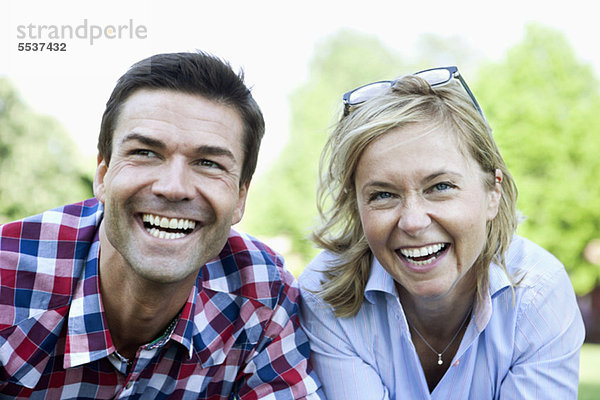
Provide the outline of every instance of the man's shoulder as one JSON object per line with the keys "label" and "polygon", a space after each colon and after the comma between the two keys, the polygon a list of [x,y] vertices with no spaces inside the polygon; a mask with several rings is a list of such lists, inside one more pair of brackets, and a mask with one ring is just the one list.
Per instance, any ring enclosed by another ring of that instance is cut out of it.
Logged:
{"label": "man's shoulder", "polygon": [[297,292],[297,284],[290,272],[285,269],[283,257],[263,242],[248,234],[231,229],[227,242],[218,257],[208,263],[202,268],[201,275],[202,286],[208,289],[232,294],[268,303],[275,302],[282,292],[287,292],[291,289]]}
{"label": "man's shoulder", "polygon": [[7,292],[15,294],[3,297],[0,303],[1,311],[0,326],[9,326],[29,318],[34,314],[40,317],[48,310],[55,310],[69,303],[76,280],[79,276],[96,233],[96,225],[101,217],[101,207],[96,199],[92,199],[64,206],[0,226],[0,280]]}
{"label": "man's shoulder", "polygon": [[[86,233],[91,233],[92,235],[99,220],[102,209],[101,205],[97,199],[93,198],[87,200],[55,208],[33,216],[28,217],[12,222],[6,224],[0,225],[0,240],[10,242],[10,239],[19,239],[28,241],[33,240],[39,241],[42,240],[71,240],[86,239]],[[6,250],[3,246],[2,250]]]}
{"label": "man's shoulder", "polygon": [[29,217],[0,226],[0,260],[1,270],[5,272],[12,271],[28,274],[34,274],[44,273],[50,276],[71,276],[75,272],[73,266],[74,260],[84,260],[87,256],[91,242],[93,242],[102,213],[102,208],[97,199],[90,199],[81,202],[60,207]]}

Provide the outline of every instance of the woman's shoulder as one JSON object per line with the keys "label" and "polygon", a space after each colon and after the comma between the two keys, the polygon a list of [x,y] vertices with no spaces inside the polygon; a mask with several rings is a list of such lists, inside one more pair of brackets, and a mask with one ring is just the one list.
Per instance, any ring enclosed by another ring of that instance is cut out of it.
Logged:
{"label": "woman's shoulder", "polygon": [[516,305],[516,312],[522,322],[524,315],[528,315],[528,319],[536,318],[549,312],[548,317],[555,315],[563,315],[566,319],[573,318],[577,310],[575,295],[569,276],[563,264],[548,251],[531,241],[522,237],[516,236],[513,241],[506,255],[507,268],[514,284],[514,296],[500,296]]}
{"label": "woman's shoulder", "polygon": [[506,264],[508,272],[518,284],[519,287],[535,287],[541,285],[545,285],[556,280],[557,275],[568,279],[564,265],[549,251],[539,245],[528,239],[520,236],[515,236],[506,255]]}
{"label": "woman's shoulder", "polygon": [[[518,236],[514,238],[506,257],[506,263],[515,283],[514,291],[505,290],[493,297],[495,319],[496,339],[513,337],[514,343],[507,343],[513,350],[513,361],[532,359],[542,360],[546,357],[555,357],[562,352],[572,355],[583,342],[584,328],[571,281],[563,264],[547,250],[527,239]],[[514,336],[506,335],[510,325],[514,326]]]}
{"label": "woman's shoulder", "polygon": [[325,273],[328,270],[339,261],[339,256],[329,251],[325,250],[320,253],[312,260],[309,263],[301,274],[298,279],[302,291],[316,292],[321,289],[322,282],[327,279]]}

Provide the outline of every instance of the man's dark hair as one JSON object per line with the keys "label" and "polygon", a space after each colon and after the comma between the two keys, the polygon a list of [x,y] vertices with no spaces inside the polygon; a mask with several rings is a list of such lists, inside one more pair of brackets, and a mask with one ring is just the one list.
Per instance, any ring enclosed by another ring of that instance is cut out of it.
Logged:
{"label": "man's dark hair", "polygon": [[107,103],[102,119],[98,143],[99,154],[109,165],[112,149],[112,140],[121,109],[126,100],[136,91],[142,89],[163,89],[201,96],[206,99],[230,106],[238,112],[244,125],[244,138],[243,142],[244,158],[240,180],[240,185],[250,181],[255,170],[260,145],[265,128],[262,112],[244,82],[243,72],[236,74],[228,63],[212,55],[202,52],[195,53],[175,53],[154,55],[136,63],[119,79]]}

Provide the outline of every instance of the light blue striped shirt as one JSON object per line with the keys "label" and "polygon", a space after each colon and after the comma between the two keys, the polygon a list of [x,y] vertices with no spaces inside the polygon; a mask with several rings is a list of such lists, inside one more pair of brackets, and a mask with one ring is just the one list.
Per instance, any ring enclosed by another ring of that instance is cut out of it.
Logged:
{"label": "light blue striped shirt", "polygon": [[[312,352],[311,361],[319,376],[328,400],[413,399],[577,399],[579,352],[584,339],[584,327],[569,278],[562,264],[552,255],[532,242],[516,236],[506,256],[509,273],[526,274],[513,293],[505,273],[495,264],[491,264],[489,292],[483,302],[477,302],[466,332],[451,365],[434,390],[430,393],[392,278],[378,262],[374,260],[362,307],[355,317],[336,320],[330,307],[313,293],[303,289],[303,304],[301,322],[309,337]],[[324,251],[312,261],[300,277],[302,288],[313,290],[318,289],[324,277],[321,273],[336,257]]]}

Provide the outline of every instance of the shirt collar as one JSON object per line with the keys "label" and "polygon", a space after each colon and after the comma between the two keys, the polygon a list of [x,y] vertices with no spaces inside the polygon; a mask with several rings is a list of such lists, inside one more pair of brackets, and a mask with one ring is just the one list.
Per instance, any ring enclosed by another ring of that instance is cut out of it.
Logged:
{"label": "shirt collar", "polygon": [[478,331],[481,332],[487,325],[491,317],[492,309],[492,297],[494,297],[502,291],[511,286],[511,283],[508,277],[502,268],[495,263],[491,262],[488,273],[489,279],[489,284],[486,293],[476,299],[474,310],[474,320]]}
{"label": "shirt collar", "polygon": [[99,250],[99,237],[96,233],[88,254],[81,276],[78,281],[71,303],[67,317],[67,332],[64,362],[64,367],[68,368],[77,366],[103,358],[115,351],[109,332],[99,290],[98,268]]}
{"label": "shirt collar", "polygon": [[384,268],[377,259],[373,255],[372,259],[370,275],[365,288],[365,300],[375,304],[377,291],[397,296],[394,280],[388,272]]}
{"label": "shirt collar", "polygon": [[[109,332],[99,290],[98,269],[98,241],[91,249],[82,279],[79,280],[68,315],[68,329],[64,361],[64,368],[73,367],[94,361],[108,356],[116,351]],[[192,290],[175,326],[169,336],[157,343],[147,345],[153,347],[159,347],[171,340],[178,342],[185,347],[189,358],[193,356],[193,332],[195,331],[194,318],[198,288],[196,284]]]}
{"label": "shirt collar", "polygon": [[[500,292],[509,287],[511,283],[508,277],[501,267],[492,262],[489,269],[489,284],[487,292],[483,294],[480,299],[476,297],[474,309],[474,318],[478,331],[482,332],[490,319],[492,311],[492,304],[491,299]],[[397,298],[397,293],[392,276],[388,273],[377,259],[374,256],[371,265],[371,271],[365,289],[365,299],[371,303],[375,304],[376,300],[376,296],[377,292],[389,294]]]}
{"label": "shirt collar", "polygon": [[[98,227],[102,218],[100,217],[96,226],[96,232],[90,247],[81,276],[77,284],[69,310],[67,318],[68,324],[64,361],[64,368],[79,366],[108,356],[116,351],[110,335],[100,292],[98,266],[100,248]],[[177,322],[170,335],[159,343],[153,343],[152,347],[163,345],[171,339],[175,340],[187,348],[190,358],[192,354],[193,315],[198,292],[198,281],[192,290]],[[103,214],[103,208],[100,202],[98,208],[98,213]]]}

